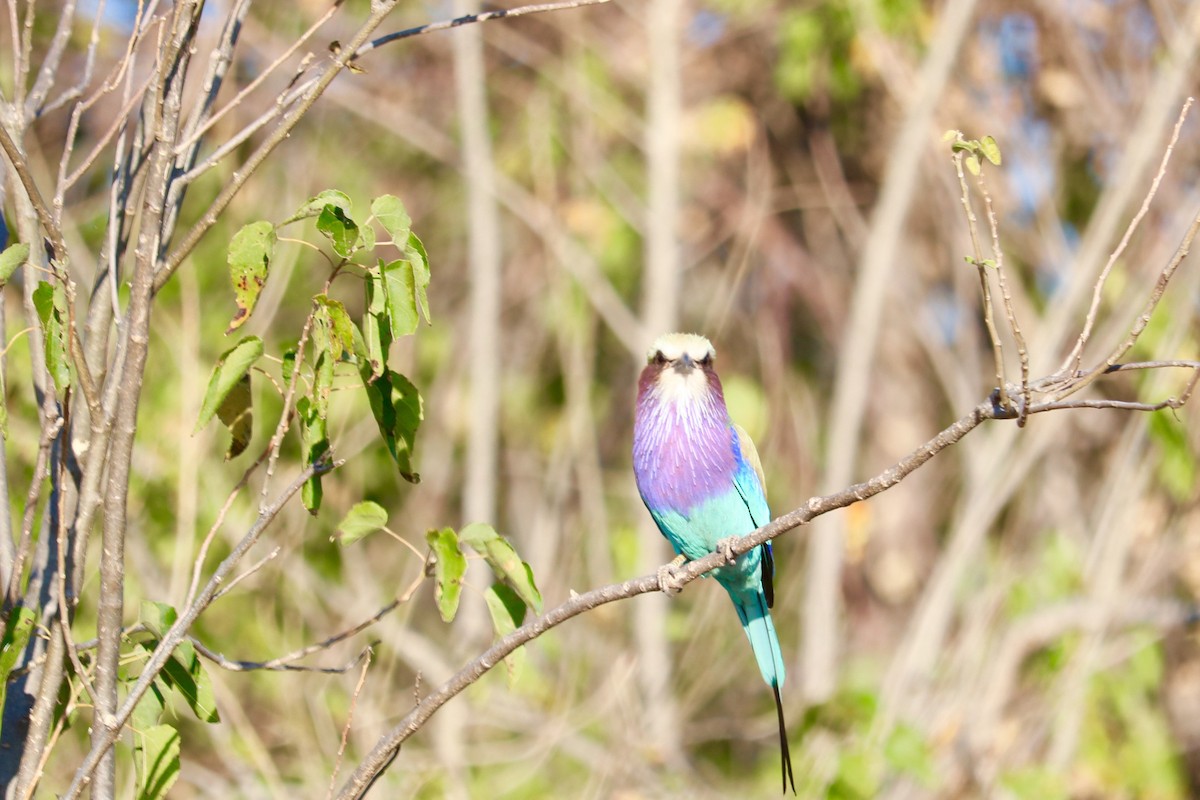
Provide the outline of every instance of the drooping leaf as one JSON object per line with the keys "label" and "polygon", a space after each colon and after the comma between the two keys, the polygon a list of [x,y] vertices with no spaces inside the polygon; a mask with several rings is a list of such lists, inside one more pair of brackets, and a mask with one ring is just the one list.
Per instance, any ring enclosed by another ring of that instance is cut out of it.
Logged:
{"label": "drooping leaf", "polygon": [[134,756],[137,781],[137,800],[163,800],[180,775],[180,735],[174,727],[166,724],[159,724],[146,728],[134,730]]}
{"label": "drooping leaf", "polygon": [[227,254],[227,261],[234,290],[237,310],[225,333],[230,333],[244,324],[252,312],[265,283],[277,239],[276,229],[269,221],[258,221],[246,225],[235,234],[230,243]]}
{"label": "drooping leaf", "polygon": [[411,219],[400,199],[394,195],[386,194],[374,199],[371,206],[371,212],[398,245],[407,241],[411,227]]}
{"label": "drooping leaf", "polygon": [[414,273],[412,263],[406,260],[399,260],[387,263],[380,260],[379,267],[383,280],[388,317],[390,322],[390,332],[393,339],[412,334],[417,330],[419,319]]}
{"label": "drooping leaf", "polygon": [[[496,639],[500,639],[512,632],[521,625],[526,611],[526,605],[508,585],[497,582],[487,589],[484,594],[486,603],[491,617]],[[510,685],[515,682],[525,659],[525,650],[521,646],[508,655],[505,660]]]}
{"label": "drooping leaf", "polygon": [[251,381],[250,374],[246,372],[234,386],[222,401],[217,411],[218,417],[231,433],[231,441],[225,457],[226,462],[245,452],[253,434],[253,415]]}
{"label": "drooping leaf", "polygon": [[461,551],[454,531],[450,528],[427,531],[426,538],[433,555],[433,564],[435,583],[435,597],[441,616],[446,623],[452,621],[458,608],[462,587],[462,578],[466,570],[466,560]]}
{"label": "drooping leaf", "polygon": [[339,534],[336,538],[342,546],[349,545],[382,528],[387,525],[388,517],[386,510],[379,504],[371,501],[363,501],[353,505],[337,527]]}
{"label": "drooping leaf", "polygon": [[215,364],[194,431],[197,432],[207,424],[217,412],[228,395],[248,373],[253,364],[262,356],[264,349],[262,340],[254,336],[246,336],[233,347],[221,354]]}
{"label": "drooping leaf", "polygon": [[164,678],[183,698],[196,717],[201,721],[212,724],[220,721],[211,681],[199,657],[190,641],[183,641],[174,651],[164,667],[162,674]]}
{"label": "drooping leaf", "polygon": [[60,395],[71,383],[70,363],[68,358],[66,337],[68,319],[65,294],[62,288],[41,280],[31,296],[40,321],[43,334],[46,366]]}
{"label": "drooping leaf", "polygon": [[0,286],[6,284],[14,271],[21,265],[27,261],[30,251],[29,245],[25,243],[15,243],[6,248],[0,255]]}
{"label": "drooping leaf", "polygon": [[981,163],[978,157],[974,152],[966,156],[965,161],[966,169],[974,176],[979,176],[981,172]]}
{"label": "drooping leaf", "polygon": [[[320,412],[316,404],[306,396],[297,401],[297,417],[300,423],[302,459],[306,465],[316,463],[328,453],[330,448],[326,430],[326,419]],[[323,496],[321,477],[318,473],[309,479],[301,489],[302,501],[306,509],[315,516],[319,510]]]}
{"label": "drooping leaf", "polygon": [[365,302],[366,308],[362,322],[362,332],[364,348],[362,369],[364,381],[382,376],[386,369],[388,350],[392,341],[385,289],[381,269],[376,268],[368,271],[365,287]]}
{"label": "drooping leaf", "polygon": [[428,324],[432,324],[427,295],[427,290],[431,277],[427,253],[423,244],[414,233],[410,233],[407,247],[405,251],[405,257],[412,266],[416,298],[422,315]]}
{"label": "drooping leaf", "polygon": [[[4,707],[9,676],[23,653],[30,637],[37,615],[33,610],[22,606],[16,606],[9,614],[5,622],[3,637],[0,641],[0,708]],[[4,722],[0,717],[0,723]]]}
{"label": "drooping leaf", "polygon": [[497,577],[514,590],[521,600],[540,614],[542,610],[542,598],[533,578],[532,571],[528,564],[520,559],[510,542],[495,531],[491,526],[484,523],[470,523],[459,532],[459,540],[483,556]]}
{"label": "drooping leaf", "polygon": [[412,469],[412,452],[416,433],[423,416],[421,397],[413,384],[403,375],[387,369],[379,376],[372,378],[368,366],[363,366],[362,375],[372,412],[390,453],[398,465],[401,476],[410,483],[418,483],[421,477]]}
{"label": "drooping leaf", "polygon": [[326,205],[318,216],[316,226],[318,231],[329,239],[335,253],[342,258],[349,257],[359,239],[358,226],[348,215],[344,209],[333,205]]}

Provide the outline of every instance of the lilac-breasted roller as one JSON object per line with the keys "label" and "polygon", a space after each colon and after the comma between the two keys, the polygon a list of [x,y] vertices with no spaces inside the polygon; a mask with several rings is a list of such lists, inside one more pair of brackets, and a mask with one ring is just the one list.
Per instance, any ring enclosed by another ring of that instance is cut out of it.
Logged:
{"label": "lilac-breasted roller", "polygon": [[[633,451],[634,472],[641,497],[657,525],[677,554],[675,566],[725,548],[726,540],[748,534],[770,521],[760,460],[751,439],[740,426],[733,423],[726,408],[721,383],[713,367],[715,351],[708,339],[694,334],[671,333],[660,337],[649,350],[647,364],[640,376],[636,406]],[[786,676],[780,645],[768,608],[773,604],[773,561],[770,542],[711,572],[733,601],[765,682],[773,689],[779,724],[784,790],[794,784],[780,691]]]}

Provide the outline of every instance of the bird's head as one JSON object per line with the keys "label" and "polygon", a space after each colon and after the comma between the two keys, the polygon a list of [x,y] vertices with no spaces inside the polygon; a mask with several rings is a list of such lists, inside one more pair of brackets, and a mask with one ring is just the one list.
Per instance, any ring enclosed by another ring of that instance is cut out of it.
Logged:
{"label": "bird's head", "polygon": [[713,367],[716,352],[707,338],[696,334],[670,333],[659,337],[647,352],[647,364],[642,373],[639,383],[640,394],[652,390],[661,400],[694,400],[708,397],[713,390],[720,391],[720,385]]}

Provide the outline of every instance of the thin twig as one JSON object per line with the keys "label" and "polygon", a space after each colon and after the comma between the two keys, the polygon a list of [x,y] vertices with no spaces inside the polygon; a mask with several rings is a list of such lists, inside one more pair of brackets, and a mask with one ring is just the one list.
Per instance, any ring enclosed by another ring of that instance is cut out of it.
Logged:
{"label": "thin twig", "polygon": [[976,269],[980,282],[982,311],[992,348],[994,361],[996,384],[1000,393],[1000,405],[1010,408],[1011,402],[1007,394],[1004,365],[1003,348],[996,325],[990,286],[977,228],[977,219],[970,202],[970,195],[963,168],[965,151],[956,149],[952,156],[961,190],[961,199],[967,220],[974,255],[972,262]]}
{"label": "thin twig", "polygon": [[281,663],[232,660],[209,648],[193,636],[189,636],[188,640],[192,643],[198,653],[211,661],[220,668],[233,672],[245,672],[261,670],[303,672],[325,674],[343,674],[354,668],[370,651],[370,646],[366,647],[344,665],[335,667],[318,667]]}
{"label": "thin twig", "polygon": [[191,605],[200,586],[201,575],[208,551],[213,540],[223,524],[226,516],[238,494],[248,483],[250,478],[254,472],[266,459],[270,449],[264,449],[253,463],[249,465],[235,486],[231,489],[205,537],[201,544],[193,564],[192,578],[183,606],[187,608]]}
{"label": "thin twig", "polygon": [[225,585],[214,597],[214,601],[224,596],[234,589],[239,583],[251,576],[257,572],[270,561],[277,557],[281,548],[277,546],[271,551],[244,571],[238,574]]}
{"label": "thin twig", "polygon": [[1063,363],[1060,371],[1073,372],[1078,369],[1082,358],[1083,349],[1090,336],[1094,326],[1102,298],[1103,289],[1111,271],[1119,257],[1123,254],[1140,223],[1145,216],[1164,176],[1183,124],[1194,100],[1189,96],[1181,109],[1171,137],[1164,152],[1157,172],[1138,212],[1132,219],[1117,247],[1112,251],[1093,288],[1093,296],[1083,327],[1074,347]]}
{"label": "thin twig", "polygon": [[981,172],[976,181],[984,202],[991,236],[991,243],[996,272],[1006,316],[1016,347],[1020,369],[1020,382],[1022,401],[1017,422],[1018,427],[1023,427],[1025,423],[1024,409],[1031,405],[1031,391],[1029,383],[1029,356],[1027,346],[1014,310],[1004,268],[1004,253],[1000,243],[998,222],[991,196]]}
{"label": "thin twig", "polygon": [[420,35],[453,28],[468,24],[494,20],[603,4],[611,0],[567,0],[560,2],[534,4],[513,8],[466,15],[450,20],[441,21],[407,29],[378,38],[364,45],[355,52],[354,58],[360,57],[371,50],[391,42]]}
{"label": "thin twig", "polygon": [[1189,253],[1192,244],[1200,229],[1200,213],[1198,211],[1172,258],[1159,274],[1154,286],[1140,316],[1133,325],[1127,338],[1110,353],[1107,359],[1085,373],[1082,378],[1073,378],[1066,381],[1064,387],[1055,394],[1055,399],[1059,400],[1083,389],[1112,366],[1118,363],[1123,355],[1135,344],[1137,339],[1147,326],[1152,315],[1177,269]]}
{"label": "thin twig", "polygon": [[203,654],[217,662],[224,668],[234,671],[273,670],[315,671],[322,672],[343,672],[357,662],[357,658],[346,667],[337,669],[302,667],[293,666],[294,663],[315,653],[330,649],[334,645],[354,636],[376,623],[404,602],[405,598],[401,597],[390,602],[370,617],[350,628],[318,642],[264,662],[234,661],[227,659],[196,642],[198,648],[204,648]]}
{"label": "thin twig", "polygon": [[330,778],[327,794],[327,798],[332,798],[338,774],[341,767],[357,703],[363,689],[371,659],[371,647],[363,651],[365,657],[363,661],[362,669],[357,682],[353,691],[345,725],[342,731],[341,738],[337,754]]}

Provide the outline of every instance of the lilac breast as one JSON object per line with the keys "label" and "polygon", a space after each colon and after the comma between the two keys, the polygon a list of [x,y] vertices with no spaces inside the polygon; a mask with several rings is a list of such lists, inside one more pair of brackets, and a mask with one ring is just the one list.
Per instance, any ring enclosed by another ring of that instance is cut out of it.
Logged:
{"label": "lilac breast", "polygon": [[646,504],[656,511],[673,511],[684,514],[701,502],[729,489],[738,466],[734,432],[720,396],[693,401],[663,402],[650,390],[638,398],[634,436],[634,469],[639,489]]}

